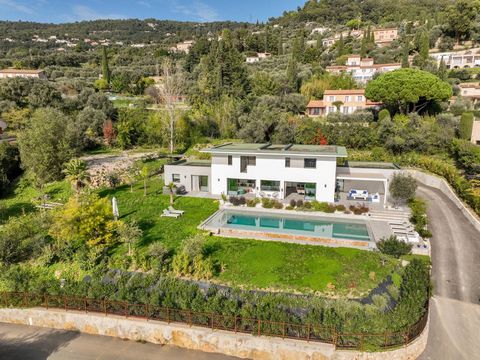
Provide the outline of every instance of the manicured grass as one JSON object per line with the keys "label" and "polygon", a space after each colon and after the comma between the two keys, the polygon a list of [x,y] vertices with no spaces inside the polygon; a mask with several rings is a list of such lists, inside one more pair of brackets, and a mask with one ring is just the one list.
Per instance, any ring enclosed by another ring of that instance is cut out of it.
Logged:
{"label": "manicured grass", "polygon": [[173,250],[179,246],[182,240],[197,233],[197,226],[204,220],[218,209],[218,204],[214,200],[185,197],[176,197],[175,202],[175,208],[186,211],[184,215],[179,219],[161,217],[162,211],[169,207],[169,195],[162,195],[163,182],[160,178],[154,177],[148,181],[147,192],[147,196],[143,196],[143,182],[137,183],[133,188],[132,193],[129,186],[122,186],[115,190],[105,190],[100,192],[100,196],[116,197],[118,204],[121,219],[129,220],[134,219],[137,221],[144,232],[143,238],[139,245],[141,250],[153,242],[158,241],[163,243],[169,248]]}
{"label": "manicured grass", "polygon": [[8,194],[0,199],[0,225],[6,221],[10,217],[20,216],[21,214],[31,212],[35,210],[35,204],[40,202],[40,200],[35,200],[48,193],[49,200],[47,201],[65,203],[72,194],[72,189],[70,184],[66,181],[54,182],[45,186],[44,188],[40,190],[29,184],[24,183],[20,180],[18,183],[14,184]]}
{"label": "manicured grass", "polygon": [[[315,291],[337,296],[343,295],[358,296],[366,293],[373,288],[389,274],[391,274],[397,261],[392,259],[382,266],[379,254],[350,248],[334,248],[255,240],[225,238],[210,236],[207,241],[209,254],[221,270],[214,277],[213,282],[249,288],[310,292]],[[147,181],[147,196],[143,196],[143,181],[136,183],[132,192],[128,185],[99,191],[100,196],[111,198],[115,196],[118,202],[120,218],[127,221],[135,219],[144,232],[142,240],[138,243],[138,252],[145,252],[151,243],[160,242],[175,253],[183,240],[199,232],[198,225],[218,209],[218,204],[215,200],[186,197],[176,197],[174,207],[185,211],[184,215],[177,219],[161,217],[162,211],[169,206],[169,195],[162,195],[163,181],[159,176],[154,176]],[[23,207],[27,212],[35,209],[31,200],[42,193],[30,186],[16,188],[10,197],[0,200],[2,211],[0,223],[8,217],[21,215]],[[64,181],[49,185],[44,190],[50,194],[53,200],[65,202],[72,193],[69,182]],[[125,256],[128,248],[124,243],[115,248],[111,256],[116,259]],[[158,166],[158,161],[146,162],[153,167]]]}
{"label": "manicured grass", "polygon": [[367,292],[392,272],[395,261],[391,260],[383,266],[377,253],[348,248],[332,248],[320,246],[312,246],[278,242],[223,238],[211,237],[208,242],[214,250],[212,256],[221,264],[224,271],[220,273],[217,279],[230,284],[256,288],[271,288],[304,291],[309,290],[342,294],[358,295]]}

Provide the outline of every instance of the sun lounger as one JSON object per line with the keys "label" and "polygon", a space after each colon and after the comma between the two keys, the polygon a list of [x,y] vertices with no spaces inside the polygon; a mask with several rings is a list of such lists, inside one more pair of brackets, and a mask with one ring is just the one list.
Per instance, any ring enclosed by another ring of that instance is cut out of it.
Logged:
{"label": "sun lounger", "polygon": [[182,215],[177,213],[173,213],[166,209],[164,209],[163,212],[163,214],[161,214],[161,217],[166,217],[177,218]]}
{"label": "sun lounger", "polygon": [[170,213],[183,215],[185,212],[186,211],[174,209],[172,206],[169,206],[168,210]]}

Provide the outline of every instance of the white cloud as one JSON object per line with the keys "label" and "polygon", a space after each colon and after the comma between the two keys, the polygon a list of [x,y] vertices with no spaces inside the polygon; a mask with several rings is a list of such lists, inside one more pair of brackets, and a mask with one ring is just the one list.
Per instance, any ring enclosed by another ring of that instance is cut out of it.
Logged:
{"label": "white cloud", "polygon": [[197,20],[206,22],[215,21],[219,19],[219,15],[216,9],[203,2],[198,0],[194,0],[191,4],[183,4],[178,1],[172,1],[172,10],[173,12],[182,14]]}
{"label": "white cloud", "polygon": [[84,20],[107,19],[124,19],[129,17],[121,14],[109,13],[101,13],[89,7],[82,5],[76,5],[72,7],[73,15],[69,17],[74,19],[78,21]]}
{"label": "white cloud", "polygon": [[137,1],[138,4],[145,7],[150,8],[153,6],[147,1],[139,0],[141,1]]}
{"label": "white cloud", "polygon": [[32,14],[34,13],[33,9],[30,8],[24,5],[12,0],[0,0],[0,6],[4,6],[4,7],[12,9],[16,11],[28,14]]}

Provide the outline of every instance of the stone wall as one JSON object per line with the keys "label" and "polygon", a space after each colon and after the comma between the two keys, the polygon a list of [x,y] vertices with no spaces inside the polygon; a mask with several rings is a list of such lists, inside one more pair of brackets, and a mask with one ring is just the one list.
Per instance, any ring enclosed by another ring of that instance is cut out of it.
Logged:
{"label": "stone wall", "polygon": [[480,221],[477,215],[473,211],[466,207],[464,203],[460,200],[453,190],[446,181],[446,180],[440,177],[416,170],[405,170],[409,173],[414,177],[421,183],[428,186],[438,189],[453,202],[478,231],[480,231]]}
{"label": "stone wall", "polygon": [[424,350],[428,335],[428,324],[423,334],[407,347],[387,352],[369,353],[362,353],[355,351],[335,351],[334,345],[285,339],[253,336],[248,334],[240,334],[197,327],[191,327],[181,324],[170,324],[154,321],[149,321],[138,319],[126,319],[122,317],[97,314],[89,314],[73,311],[34,309],[10,309],[0,309],[0,322],[21,324],[67,330],[72,330],[92,334],[109,336],[136,341],[145,341],[157,344],[163,344],[214,353],[220,353],[246,359],[271,360],[285,360],[289,359],[304,360],[408,360],[417,358]]}

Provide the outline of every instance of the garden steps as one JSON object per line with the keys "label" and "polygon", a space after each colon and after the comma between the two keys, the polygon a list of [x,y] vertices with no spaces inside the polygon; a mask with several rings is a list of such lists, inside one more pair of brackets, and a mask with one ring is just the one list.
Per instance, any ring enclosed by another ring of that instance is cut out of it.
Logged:
{"label": "garden steps", "polygon": [[408,210],[370,210],[369,215],[371,219],[387,221],[397,221],[401,222],[405,221],[409,221],[410,215],[410,211]]}

